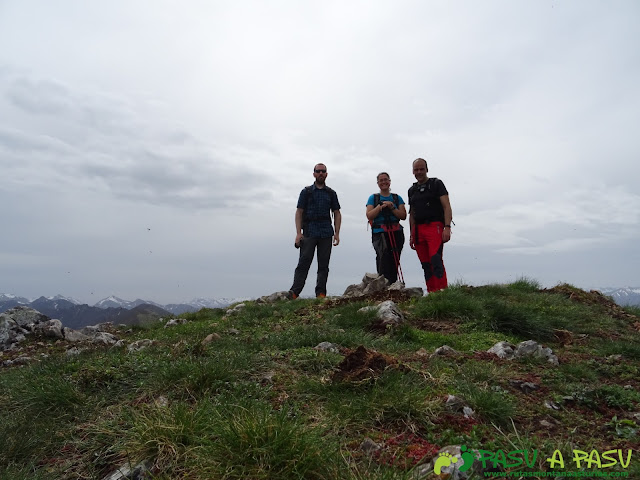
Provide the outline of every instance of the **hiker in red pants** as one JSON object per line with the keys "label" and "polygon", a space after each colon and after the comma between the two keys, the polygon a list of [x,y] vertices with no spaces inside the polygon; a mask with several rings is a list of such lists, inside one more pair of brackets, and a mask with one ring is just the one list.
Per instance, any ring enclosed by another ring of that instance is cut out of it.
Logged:
{"label": "hiker in red pants", "polygon": [[447,288],[447,281],[446,272],[443,261],[443,245],[451,239],[451,233],[452,211],[447,190],[441,179],[427,177],[428,168],[426,160],[419,158],[413,162],[413,173],[417,181],[408,191],[408,196],[410,208],[409,216],[410,232],[410,247],[416,251],[423,269],[428,293]]}

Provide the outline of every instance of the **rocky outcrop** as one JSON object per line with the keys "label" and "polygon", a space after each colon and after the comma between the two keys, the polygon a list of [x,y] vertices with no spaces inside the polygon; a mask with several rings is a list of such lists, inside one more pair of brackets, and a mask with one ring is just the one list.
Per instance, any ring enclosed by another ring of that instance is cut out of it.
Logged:
{"label": "rocky outcrop", "polygon": [[416,287],[408,288],[407,289],[403,283],[398,281],[393,284],[389,285],[389,281],[382,275],[378,275],[377,273],[366,273],[363,278],[360,284],[353,284],[348,286],[342,296],[348,298],[364,296],[383,291],[402,291],[406,293],[411,297],[422,297],[424,293],[422,288]]}
{"label": "rocky outcrop", "polygon": [[498,342],[488,350],[488,353],[494,354],[503,359],[510,360],[517,358],[531,357],[538,358],[543,358],[553,365],[558,365],[559,363],[558,358],[549,347],[546,348],[539,344],[533,340],[528,340],[520,343],[517,346],[505,341]]}
{"label": "rocky outcrop", "polygon": [[[107,331],[112,328],[112,323],[102,324],[84,328],[80,331],[65,327],[59,319],[52,319],[29,307],[17,306],[0,314],[0,351],[20,350],[20,344],[30,337],[38,337],[73,343],[84,342],[94,344],[115,345],[120,340],[114,334]],[[11,364],[16,364],[15,359]]]}

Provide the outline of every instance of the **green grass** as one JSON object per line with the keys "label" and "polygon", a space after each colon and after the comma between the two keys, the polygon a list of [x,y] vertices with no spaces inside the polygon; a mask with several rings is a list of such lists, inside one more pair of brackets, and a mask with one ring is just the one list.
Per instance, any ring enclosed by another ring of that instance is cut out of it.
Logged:
{"label": "green grass", "polygon": [[[63,346],[48,340],[30,344],[34,358],[45,352],[49,356],[24,367],[0,369],[0,480],[103,478],[122,464],[149,461],[155,479],[308,479],[410,479],[415,465],[432,458],[438,448],[453,444],[491,450],[537,449],[548,457],[555,448],[639,448],[640,440],[634,412],[640,411],[640,334],[634,325],[640,318],[610,315],[610,308],[584,301],[590,294],[566,285],[562,291],[541,291],[538,282],[524,277],[508,285],[458,286],[401,304],[408,322],[381,333],[371,328],[376,313],[358,311],[371,303],[363,300],[339,305],[308,298],[266,305],[248,302],[240,312],[226,316],[226,309],[208,309],[181,315],[188,323],[167,328],[158,323],[133,327],[131,334],[121,334],[126,343],[148,338],[155,344],[134,354],[122,349],[98,348],[67,359]],[[561,361],[558,367],[539,359],[500,360],[484,352],[503,339],[512,343],[533,339],[552,348]],[[356,379],[333,377],[346,355],[360,346],[392,360],[383,371],[372,369]],[[444,404],[449,395],[455,395],[474,411],[472,419]],[[383,447],[375,456],[363,452],[359,446],[367,436]],[[533,382],[540,389],[529,394],[514,387],[513,380]],[[447,344],[459,353],[452,356],[433,356],[434,349]],[[326,352],[313,348],[323,341],[338,345],[340,352]],[[633,459],[629,472],[640,474],[640,459]],[[560,343],[558,329],[571,336],[574,342]],[[206,345],[202,341],[213,332],[218,337]],[[621,311],[637,316],[640,309],[626,308]],[[544,402],[553,401],[559,409],[549,409]],[[561,292],[575,292],[573,300]]]}

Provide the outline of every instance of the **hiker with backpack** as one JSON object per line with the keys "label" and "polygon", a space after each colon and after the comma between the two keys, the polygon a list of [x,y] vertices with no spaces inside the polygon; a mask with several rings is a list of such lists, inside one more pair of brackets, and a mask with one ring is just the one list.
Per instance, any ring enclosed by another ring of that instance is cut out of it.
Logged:
{"label": "hiker with backpack", "polygon": [[[295,270],[293,284],[289,292],[290,298],[294,299],[299,296],[304,287],[311,264],[316,250],[318,267],[315,293],[317,298],[326,298],[327,290],[326,286],[329,270],[329,263],[332,246],[338,246],[340,241],[339,236],[341,224],[341,217],[340,206],[336,192],[326,185],[327,168],[323,163],[315,165],[313,175],[315,179],[313,184],[304,188],[300,193],[295,214],[296,235],[294,246],[300,250],[299,262]],[[331,212],[333,212],[333,226],[331,222]]]}
{"label": "hiker with backpack", "polygon": [[398,272],[403,282],[400,266],[400,256],[405,240],[402,225],[398,222],[405,219],[407,215],[403,199],[398,195],[390,192],[391,183],[389,173],[382,172],[377,175],[377,182],[380,192],[369,196],[366,206],[366,215],[372,227],[372,242],[376,255],[376,265],[378,274],[384,275],[391,285],[398,280]]}
{"label": "hiker with backpack", "polygon": [[441,179],[427,177],[428,168],[426,160],[419,158],[413,162],[413,172],[417,182],[412,185],[408,192],[408,196],[410,208],[409,216],[410,232],[410,247],[416,251],[423,269],[428,293],[447,288],[447,281],[446,272],[443,261],[443,245],[451,239],[452,211],[447,190]]}

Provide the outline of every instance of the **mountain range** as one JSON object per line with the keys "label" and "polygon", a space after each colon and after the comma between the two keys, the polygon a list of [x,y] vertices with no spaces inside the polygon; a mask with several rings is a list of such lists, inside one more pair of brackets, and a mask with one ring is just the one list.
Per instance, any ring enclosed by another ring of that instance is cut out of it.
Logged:
{"label": "mountain range", "polygon": [[59,295],[52,297],[40,297],[34,300],[10,294],[0,294],[0,313],[16,306],[26,306],[34,309],[52,318],[57,318],[67,327],[77,329],[85,326],[108,322],[127,324],[136,324],[165,316],[176,315],[186,312],[198,311],[203,308],[223,308],[239,300],[226,298],[215,299],[197,298],[187,303],[162,305],[154,302],[140,299],[129,301],[113,296],[102,299],[92,306],[83,304],[72,298]]}
{"label": "mountain range", "polygon": [[[10,294],[0,294],[0,313],[19,305],[31,307],[52,318],[57,318],[67,327],[75,329],[106,322],[112,322],[118,324],[138,324],[165,316],[176,315],[186,312],[198,311],[203,308],[224,308],[233,303],[244,299],[221,298],[217,299],[196,298],[186,303],[161,305],[155,302],[139,299],[132,301],[125,300],[115,296],[110,296],[99,301],[91,307],[72,298],[59,295],[52,297],[40,297],[34,300]],[[640,306],[640,287],[625,287],[623,288],[604,288],[599,290],[604,294],[611,297],[617,304],[624,306]]]}
{"label": "mountain range", "polygon": [[600,290],[604,294],[611,297],[618,305],[625,306],[640,306],[640,287],[625,287],[623,288],[604,288]]}

